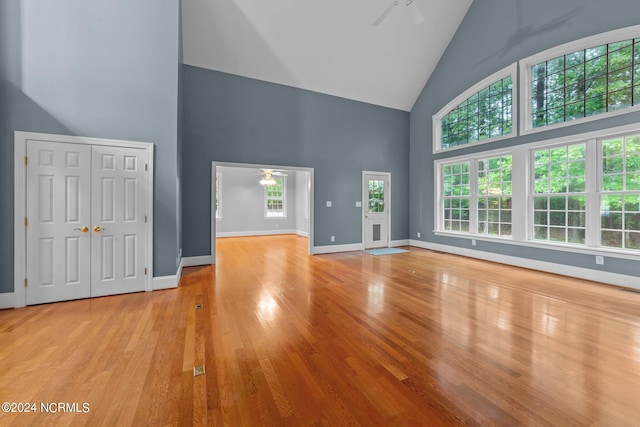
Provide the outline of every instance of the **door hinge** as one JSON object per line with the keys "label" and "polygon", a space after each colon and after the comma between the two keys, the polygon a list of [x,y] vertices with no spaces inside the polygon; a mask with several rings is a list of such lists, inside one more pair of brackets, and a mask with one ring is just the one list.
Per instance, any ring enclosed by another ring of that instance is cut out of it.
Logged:
{"label": "door hinge", "polygon": [[24,287],[27,287],[28,285],[28,280],[26,277],[24,280]]}
{"label": "door hinge", "polygon": [[147,223],[147,215],[145,215],[144,218],[144,222]]}
{"label": "door hinge", "polygon": [[27,166],[28,164],[28,156],[24,156],[24,165]]}
{"label": "door hinge", "polygon": [[26,216],[24,219],[24,226],[27,227],[28,225],[28,219]]}
{"label": "door hinge", "polygon": [[147,269],[145,266],[144,271],[145,277],[147,274]]}
{"label": "door hinge", "polygon": [[148,171],[148,164],[145,163],[145,171]]}

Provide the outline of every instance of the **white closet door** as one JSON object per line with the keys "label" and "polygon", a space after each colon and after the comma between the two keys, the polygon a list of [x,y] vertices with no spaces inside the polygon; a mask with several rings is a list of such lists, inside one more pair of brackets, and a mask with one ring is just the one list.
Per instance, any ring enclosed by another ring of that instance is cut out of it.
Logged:
{"label": "white closet door", "polygon": [[26,304],[36,304],[90,297],[90,246],[91,234],[88,230],[90,225],[90,204],[91,148],[87,145],[28,140],[27,145],[27,218],[28,224],[26,229],[27,243],[27,272],[28,284],[26,295]]}
{"label": "white closet door", "polygon": [[148,182],[145,170],[145,151],[141,149],[103,146],[92,146],[92,176],[91,180],[92,194],[91,254],[92,262],[91,297],[141,291],[145,291],[145,264],[146,226],[145,221],[148,187]]}

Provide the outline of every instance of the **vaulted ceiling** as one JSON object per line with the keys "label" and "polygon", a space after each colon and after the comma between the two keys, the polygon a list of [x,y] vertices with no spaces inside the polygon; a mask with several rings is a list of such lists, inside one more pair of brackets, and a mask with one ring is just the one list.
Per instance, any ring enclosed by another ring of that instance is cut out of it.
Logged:
{"label": "vaulted ceiling", "polygon": [[[182,0],[184,63],[191,65],[407,111],[411,109],[473,0],[415,0],[413,5],[405,0],[400,0],[380,24],[373,27],[374,21],[392,4],[393,0]],[[421,25],[415,23],[415,6],[425,18]]]}

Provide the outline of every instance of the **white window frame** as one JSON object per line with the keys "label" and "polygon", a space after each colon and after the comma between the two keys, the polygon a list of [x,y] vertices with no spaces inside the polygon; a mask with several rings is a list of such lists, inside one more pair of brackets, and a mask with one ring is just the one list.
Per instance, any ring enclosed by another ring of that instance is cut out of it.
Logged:
{"label": "white window frame", "polygon": [[[434,160],[434,235],[481,241],[496,242],[521,246],[603,256],[614,256],[618,258],[640,261],[640,251],[600,246],[600,223],[601,167],[602,160],[600,150],[601,141],[640,132],[640,124],[627,125],[530,143],[501,149],[482,151],[476,153]],[[533,167],[533,151],[542,149],[574,144],[586,143],[586,190],[587,196],[585,244],[577,244],[537,240],[533,239]],[[483,159],[512,154],[512,236],[496,236],[477,233],[477,208],[470,210],[470,232],[457,232],[444,230],[442,206],[440,202],[443,188],[441,168],[445,165],[470,161],[472,192],[470,206],[477,206],[477,196],[473,193],[477,191],[477,169],[476,162]]]}
{"label": "white window frame", "polygon": [[585,49],[629,39],[640,38],[640,25],[636,25],[595,35],[560,45],[520,60],[520,76],[519,81],[521,98],[520,99],[520,136],[574,125],[589,122],[640,110],[640,102],[636,105],[625,108],[604,113],[545,126],[534,128],[531,117],[532,111],[531,105],[532,99],[531,84],[532,78],[531,73],[532,67],[542,62]]}
{"label": "white window frame", "polygon": [[281,174],[283,175],[273,176],[274,179],[282,179],[283,183],[283,196],[282,194],[283,211],[282,215],[273,215],[268,212],[268,203],[267,205],[268,197],[268,186],[264,185],[264,219],[280,219],[288,217],[287,212],[287,174]]}
{"label": "white window frame", "polygon": [[[518,117],[517,78],[517,61],[480,81],[459,95],[447,104],[432,117],[433,139],[433,154],[438,153],[451,151],[472,146],[476,146],[501,140],[517,136]],[[512,78],[512,129],[511,133],[478,141],[471,143],[453,147],[442,148],[441,142],[442,133],[441,129],[442,119],[461,103],[476,93],[509,76]]]}
{"label": "white window frame", "polygon": [[217,207],[214,205],[215,211],[215,216],[216,220],[223,220],[222,209],[222,173],[216,173],[215,189],[216,193]]}

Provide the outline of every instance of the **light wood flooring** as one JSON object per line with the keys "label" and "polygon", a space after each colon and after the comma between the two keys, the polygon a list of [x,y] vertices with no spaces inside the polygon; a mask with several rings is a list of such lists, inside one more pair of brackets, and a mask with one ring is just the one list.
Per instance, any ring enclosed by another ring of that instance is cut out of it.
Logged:
{"label": "light wood flooring", "polygon": [[[176,425],[287,426],[422,426],[467,425],[640,426],[640,295],[609,286],[414,248],[403,254],[376,256],[358,252],[307,257],[307,239],[294,236],[263,237],[218,239],[218,265],[186,268],[178,289],[66,302],[0,311],[0,401],[22,403],[74,403],[81,412],[87,402],[89,412],[30,413],[0,413],[0,426],[25,425],[153,426]],[[205,366],[205,375],[194,377],[195,365]]]}

